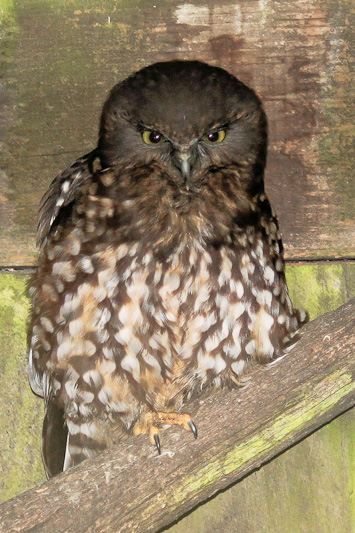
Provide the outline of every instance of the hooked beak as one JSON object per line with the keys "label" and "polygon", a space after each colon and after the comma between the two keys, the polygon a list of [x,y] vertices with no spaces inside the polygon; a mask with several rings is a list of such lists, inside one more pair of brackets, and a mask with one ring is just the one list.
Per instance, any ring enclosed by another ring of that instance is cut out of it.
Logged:
{"label": "hooked beak", "polygon": [[179,168],[184,181],[185,186],[188,191],[189,189],[189,181],[191,173],[191,152],[187,152],[183,151],[185,152],[178,152],[177,155],[178,168]]}

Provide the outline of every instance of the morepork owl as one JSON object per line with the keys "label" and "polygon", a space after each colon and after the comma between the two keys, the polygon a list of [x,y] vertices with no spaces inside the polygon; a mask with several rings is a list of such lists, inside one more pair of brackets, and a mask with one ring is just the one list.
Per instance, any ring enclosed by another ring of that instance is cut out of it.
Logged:
{"label": "morepork owl", "polygon": [[292,307],[285,280],[281,241],[277,222],[264,191],[264,173],[267,145],[267,120],[256,93],[224,70],[196,61],[175,61],[150,65],[114,87],[103,108],[97,149],[74,162],[52,182],[41,203],[38,228],[39,268],[30,288],[33,301],[28,372],[32,390],[45,399],[46,409],[43,431],[43,455],[47,476],[52,476],[107,447],[117,430],[131,430],[135,434],[146,433],[160,451],[159,426],[166,424],[180,424],[197,436],[196,426],[184,409],[189,396],[208,386],[239,385],[252,363],[269,363],[288,352],[297,341],[297,333],[305,318]]}

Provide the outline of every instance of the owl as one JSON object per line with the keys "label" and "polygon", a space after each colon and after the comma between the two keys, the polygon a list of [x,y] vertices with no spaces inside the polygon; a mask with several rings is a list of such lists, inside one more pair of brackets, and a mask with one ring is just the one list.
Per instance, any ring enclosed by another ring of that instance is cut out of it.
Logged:
{"label": "owl", "polygon": [[267,119],[256,93],[226,71],[197,61],[173,61],[150,65],[114,86],[102,110],[97,148],[68,166],[51,184],[40,205],[38,228],[39,266],[30,288],[32,303],[28,372],[31,389],[45,400],[42,453],[46,472],[49,478],[118,441],[124,431],[147,435],[151,444],[161,450],[160,426],[179,425],[197,437],[196,425],[184,408],[190,397],[210,387],[241,386],[249,369],[256,363],[268,364],[287,353],[298,341],[298,330],[307,317],[292,307],[285,279],[282,244],[277,221],[263,188],[267,149]]}

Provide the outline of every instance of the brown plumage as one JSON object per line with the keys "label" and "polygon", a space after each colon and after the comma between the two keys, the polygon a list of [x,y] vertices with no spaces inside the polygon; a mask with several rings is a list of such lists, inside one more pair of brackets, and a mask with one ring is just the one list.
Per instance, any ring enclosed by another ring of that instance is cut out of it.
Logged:
{"label": "brown plumage", "polygon": [[277,222],[264,191],[263,177],[266,158],[266,118],[260,102],[254,92],[224,70],[196,62],[176,61],[151,65],[114,87],[103,109],[98,148],[75,162],[54,180],[42,201],[39,219],[38,242],[40,246],[39,268],[31,287],[33,299],[31,347],[28,370],[32,389],[47,401],[43,435],[43,458],[49,477],[108,446],[123,429],[147,434],[160,451],[159,424],[178,424],[198,434],[189,415],[179,412],[191,395],[209,385],[242,385],[244,375],[253,362],[269,363],[288,352],[297,340],[297,332],[305,317],[292,307],[285,280],[282,245]]}

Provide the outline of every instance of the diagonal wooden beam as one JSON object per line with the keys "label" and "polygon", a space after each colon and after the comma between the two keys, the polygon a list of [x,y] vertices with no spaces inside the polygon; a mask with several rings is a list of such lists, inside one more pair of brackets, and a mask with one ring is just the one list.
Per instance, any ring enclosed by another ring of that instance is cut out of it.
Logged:
{"label": "diagonal wooden beam", "polygon": [[197,441],[188,433],[180,429],[162,430],[162,455],[158,456],[145,437],[125,436],[120,444],[85,462],[73,469],[3,504],[0,508],[0,532],[90,532],[154,532],[167,525],[216,493],[234,483],[355,404],[355,298],[335,311],[327,314],[304,327],[301,341],[288,356],[269,368],[256,368],[247,388],[232,391],[224,390],[202,395],[190,404],[190,412],[198,425],[199,437]]}

